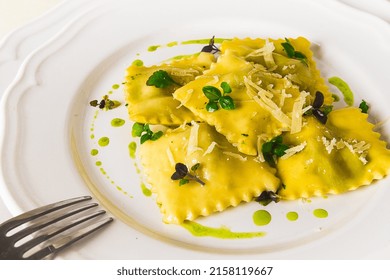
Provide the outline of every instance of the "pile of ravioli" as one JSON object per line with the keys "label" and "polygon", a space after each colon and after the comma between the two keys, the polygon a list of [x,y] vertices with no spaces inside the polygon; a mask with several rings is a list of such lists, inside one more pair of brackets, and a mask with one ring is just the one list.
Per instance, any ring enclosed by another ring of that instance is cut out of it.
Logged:
{"label": "pile of ravioli", "polygon": [[[294,49],[304,54],[306,61],[290,57],[282,45],[285,39],[235,39],[222,41],[217,54],[202,52],[166,63],[149,67],[133,65],[127,69],[125,84],[125,95],[130,119],[135,122],[153,125],[163,125],[167,128],[162,137],[154,141],[147,141],[140,145],[139,154],[144,175],[151,186],[161,210],[164,222],[179,224],[186,220],[191,220],[251,201],[266,191],[276,192],[281,199],[290,200],[343,193],[371,183],[386,176],[390,169],[390,152],[378,133],[373,131],[373,125],[367,121],[367,114],[354,107],[335,109],[329,113],[325,124],[306,112],[311,109],[317,90],[323,94],[325,105],[331,105],[335,101],[314,61],[309,41],[302,37],[288,39]],[[235,108],[231,110],[220,109],[211,113],[206,109],[207,99],[202,89],[206,86],[221,88],[222,81],[228,83],[232,90],[229,96],[234,100]],[[280,135],[289,148],[283,157],[275,158],[275,164],[271,166],[263,157],[262,145]],[[180,186],[177,180],[171,179],[176,163],[184,163],[188,168],[197,165],[196,174],[205,184],[192,181]],[[175,82],[170,87],[160,88],[145,85],[150,76],[158,70],[165,70]]]}

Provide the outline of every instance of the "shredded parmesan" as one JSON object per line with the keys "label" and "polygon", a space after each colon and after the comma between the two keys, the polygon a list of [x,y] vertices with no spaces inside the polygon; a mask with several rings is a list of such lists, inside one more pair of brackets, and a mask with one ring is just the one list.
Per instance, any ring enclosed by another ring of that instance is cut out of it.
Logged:
{"label": "shredded parmesan", "polygon": [[200,150],[202,149],[198,147],[198,136],[199,124],[194,121],[191,122],[192,125],[188,142],[187,152],[187,156],[192,154],[193,153],[198,150]]}
{"label": "shredded parmesan", "polygon": [[301,151],[305,148],[307,144],[305,140],[304,142],[299,145],[290,148],[286,150],[285,149],[285,154],[280,158],[282,159],[286,159],[297,153]]}
{"label": "shredded parmesan", "polygon": [[308,92],[302,91],[299,96],[294,103],[293,108],[291,120],[291,134],[297,133],[301,131],[302,127],[302,122],[303,108],[304,104],[305,106],[306,98],[309,94]]}
{"label": "shredded parmesan", "polygon": [[291,120],[281,109],[277,104],[272,101],[273,94],[270,92],[263,89],[257,85],[248,78],[244,76],[244,82],[247,89],[247,93],[249,97],[250,97],[257,103],[266,110],[271,113],[272,116],[280,122],[281,122],[284,127],[289,128],[291,127]]}
{"label": "shredded parmesan", "polygon": [[203,156],[204,156],[211,153],[214,149],[215,146],[217,146],[217,143],[213,141],[208,147],[204,153]]}
{"label": "shredded parmesan", "polygon": [[173,155],[172,152],[169,147],[166,149],[166,153],[169,161],[171,165],[171,166],[175,166],[176,163]]}
{"label": "shredded parmesan", "polygon": [[255,50],[246,56],[249,57],[254,57],[263,56],[267,67],[270,68],[275,66],[276,65],[274,60],[273,57],[273,52],[275,49],[275,48],[274,44],[267,39],[266,38],[265,44],[263,47]]}
{"label": "shredded parmesan", "polygon": [[230,156],[234,158],[236,158],[242,161],[247,161],[247,157],[244,157],[237,153],[230,152],[224,151],[223,154]]}

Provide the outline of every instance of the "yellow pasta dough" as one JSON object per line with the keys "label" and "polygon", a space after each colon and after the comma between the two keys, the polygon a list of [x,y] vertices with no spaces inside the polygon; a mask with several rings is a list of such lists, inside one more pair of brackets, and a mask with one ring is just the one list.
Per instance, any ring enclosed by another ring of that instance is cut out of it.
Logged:
{"label": "yellow pasta dough", "polygon": [[[281,199],[289,200],[342,193],[353,190],[383,178],[390,172],[390,152],[378,133],[373,131],[373,125],[367,121],[367,115],[358,108],[348,107],[331,111],[334,99],[316,65],[310,43],[307,39],[301,37],[294,39],[235,39],[223,41],[216,56],[204,52],[156,66],[129,66],[126,74],[125,93],[130,119],[140,123],[165,125],[169,127],[160,138],[154,139],[152,131],[148,131],[147,140],[141,144],[139,151],[144,174],[157,198],[164,222],[179,224],[186,220],[193,220],[200,216],[206,216],[254,199],[265,191],[275,192]],[[162,70],[176,82],[166,87],[147,86],[146,81],[158,70]],[[187,181],[180,185],[180,181],[172,177],[177,163],[183,163],[192,175],[203,181],[205,185],[193,180]],[[234,105],[225,109],[221,104],[222,97],[231,99]],[[207,95],[204,88],[213,88],[219,94]],[[275,153],[272,141],[284,149]],[[210,103],[218,109],[209,110]],[[195,171],[190,168],[194,166],[198,166]]]}
{"label": "yellow pasta dough", "polygon": [[373,125],[367,121],[367,114],[362,113],[358,108],[349,107],[332,111],[325,126],[312,117],[307,118],[307,124],[300,133],[293,135],[286,134],[282,139],[288,144],[294,146],[304,143],[306,144],[303,150],[286,159],[279,159],[277,164],[278,174],[286,187],[278,193],[285,199],[307,198],[313,196],[323,196],[329,194],[337,194],[356,189],[361,186],[371,184],[374,180],[381,179],[390,172],[390,152],[386,147],[386,142],[379,139],[380,134],[372,131]]}
{"label": "yellow pasta dough", "polygon": [[[152,187],[152,192],[157,193],[157,202],[160,206],[164,222],[169,223],[181,223],[185,220],[193,220],[199,216],[207,216],[214,212],[221,211],[231,206],[236,206],[242,202],[248,202],[259,195],[265,190],[276,191],[279,186],[279,179],[275,177],[275,171],[266,164],[257,162],[254,157],[242,155],[221,135],[208,125],[203,123],[199,124],[194,123],[192,127],[187,126],[169,132],[156,141],[148,141],[141,145],[140,154],[143,169],[148,181]],[[179,187],[179,181],[172,180],[171,176],[175,171],[175,163],[185,163],[188,169],[199,162],[199,168],[195,173],[206,183],[202,185],[194,181]]]}
{"label": "yellow pasta dough", "polygon": [[[181,106],[180,102],[173,99],[172,94],[176,89],[180,87],[178,84],[184,85],[203,73],[204,70],[209,68],[214,59],[214,55],[207,53],[201,53],[192,56],[186,57],[182,59],[174,60],[168,64],[163,64],[159,66],[153,66],[149,67],[132,65],[127,69],[125,80],[125,98],[128,105],[128,110],[130,119],[136,122],[153,124],[174,125],[180,125],[185,122],[189,122],[192,120],[199,120],[186,108]],[[177,84],[164,88],[159,88],[152,86],[147,86],[146,83],[149,77],[157,70],[162,70],[167,71]]]}

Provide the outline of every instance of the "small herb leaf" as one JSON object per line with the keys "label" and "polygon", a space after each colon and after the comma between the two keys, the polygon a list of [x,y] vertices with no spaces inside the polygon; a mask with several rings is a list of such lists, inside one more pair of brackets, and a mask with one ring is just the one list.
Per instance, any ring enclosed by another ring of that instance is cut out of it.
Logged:
{"label": "small herb leaf", "polygon": [[300,60],[301,62],[307,66],[308,66],[307,59],[306,55],[301,52],[295,50],[290,41],[286,38],[285,37],[285,42],[281,43],[288,57]]}
{"label": "small herb leaf", "polygon": [[233,99],[229,96],[222,96],[221,98],[220,96],[219,103],[223,109],[227,110],[231,110],[235,109],[235,105]]}
{"label": "small herb leaf", "polygon": [[223,82],[221,83],[221,87],[223,90],[224,94],[228,94],[232,92],[232,90],[230,86],[227,82]]}
{"label": "small herb leaf", "polygon": [[159,71],[155,71],[148,79],[146,83],[147,86],[154,86],[157,88],[165,88],[174,84],[177,84],[167,72],[163,70],[157,70]]}
{"label": "small herb leaf", "polygon": [[365,100],[362,100],[362,101],[359,106],[360,110],[361,108],[362,113],[368,113],[369,107]]}
{"label": "small herb leaf", "polygon": [[216,101],[222,96],[221,91],[217,88],[213,86],[204,86],[202,89],[203,92],[207,98],[211,101]]}
{"label": "small herb leaf", "polygon": [[280,196],[275,193],[272,191],[263,191],[259,197],[255,198],[255,202],[256,201],[263,205],[263,206],[267,206],[269,203],[274,202],[276,203],[280,201]]}
{"label": "small herb leaf", "polygon": [[206,110],[209,112],[213,112],[219,109],[218,104],[218,102],[214,101],[210,101],[210,102],[206,104]]}
{"label": "small herb leaf", "polygon": [[144,124],[138,123],[134,123],[132,127],[132,136],[135,137],[140,137],[142,133],[144,130]]}

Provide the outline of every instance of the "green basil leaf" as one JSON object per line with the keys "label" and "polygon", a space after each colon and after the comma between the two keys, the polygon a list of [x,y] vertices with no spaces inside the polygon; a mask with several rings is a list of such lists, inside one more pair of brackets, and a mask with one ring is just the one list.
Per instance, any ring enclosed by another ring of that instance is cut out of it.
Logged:
{"label": "green basil leaf", "polygon": [[229,96],[222,96],[221,98],[220,96],[219,103],[223,109],[227,110],[231,110],[235,109],[235,105],[233,99]]}
{"label": "green basil leaf", "polygon": [[206,86],[202,88],[202,90],[206,97],[211,101],[216,101],[222,96],[221,91],[217,88],[213,86]]}
{"label": "green basil leaf", "polygon": [[140,137],[142,133],[144,130],[144,124],[138,123],[134,123],[132,127],[132,136],[135,137]]}
{"label": "green basil leaf", "polygon": [[221,83],[221,87],[223,90],[224,94],[228,94],[232,92],[232,90],[230,86],[227,82],[223,82]]}
{"label": "green basil leaf", "polygon": [[286,40],[287,42],[285,42],[281,44],[286,52],[287,56],[291,58],[293,58],[295,53],[295,49],[294,48],[289,42],[290,41],[287,41],[287,38]]}
{"label": "green basil leaf", "polygon": [[150,140],[155,141],[160,138],[163,134],[163,132],[161,131],[159,131],[155,133],[151,136]]}
{"label": "green basil leaf", "polygon": [[155,71],[148,79],[146,83],[147,86],[154,86],[158,88],[165,88],[172,85],[173,84],[175,84],[175,82],[169,75],[166,71],[162,70],[157,70],[159,71]]}
{"label": "green basil leaf", "polygon": [[210,102],[206,104],[206,110],[209,112],[213,112],[218,110],[219,108],[217,102],[213,101],[210,101]]}

